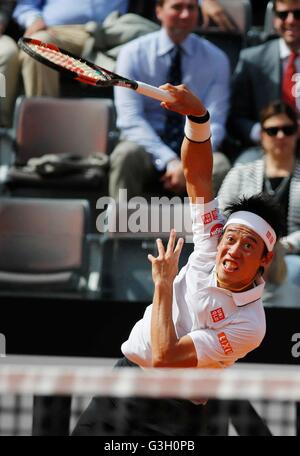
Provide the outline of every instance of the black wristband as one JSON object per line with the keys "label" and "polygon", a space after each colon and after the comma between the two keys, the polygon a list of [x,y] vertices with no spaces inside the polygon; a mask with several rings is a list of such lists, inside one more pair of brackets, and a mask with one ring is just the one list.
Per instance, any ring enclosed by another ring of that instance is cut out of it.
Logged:
{"label": "black wristband", "polygon": [[205,123],[210,120],[210,115],[208,111],[203,116],[199,116],[187,115],[188,119],[195,123],[201,124]]}
{"label": "black wristband", "polygon": [[211,137],[210,135],[206,140],[202,141],[196,141],[192,140],[188,137],[185,135],[184,135],[187,140],[193,143],[202,144],[206,143],[206,142],[210,141]]}

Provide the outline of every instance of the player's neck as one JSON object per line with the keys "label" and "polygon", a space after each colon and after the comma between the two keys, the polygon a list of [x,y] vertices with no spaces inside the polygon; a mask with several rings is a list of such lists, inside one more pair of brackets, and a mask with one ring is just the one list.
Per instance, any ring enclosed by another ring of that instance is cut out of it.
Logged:
{"label": "player's neck", "polygon": [[255,283],[254,280],[251,280],[248,284],[244,285],[241,287],[234,287],[230,286],[224,282],[220,281],[217,275],[217,283],[218,287],[223,288],[235,293],[238,292],[242,292],[247,291],[255,287]]}

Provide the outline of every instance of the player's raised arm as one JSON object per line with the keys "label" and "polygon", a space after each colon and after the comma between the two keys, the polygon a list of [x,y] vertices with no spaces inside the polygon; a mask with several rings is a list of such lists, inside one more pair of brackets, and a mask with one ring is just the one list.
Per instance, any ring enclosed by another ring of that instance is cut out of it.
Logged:
{"label": "player's raised arm", "polygon": [[173,102],[165,102],[161,103],[162,107],[175,111],[186,116],[185,137],[183,141],[181,152],[181,156],[186,182],[188,195],[195,203],[197,197],[204,197],[204,202],[208,202],[213,199],[212,178],[212,153],[210,137],[209,114],[199,98],[192,93],[184,84],[176,87],[166,83],[162,88],[171,92],[175,99]]}

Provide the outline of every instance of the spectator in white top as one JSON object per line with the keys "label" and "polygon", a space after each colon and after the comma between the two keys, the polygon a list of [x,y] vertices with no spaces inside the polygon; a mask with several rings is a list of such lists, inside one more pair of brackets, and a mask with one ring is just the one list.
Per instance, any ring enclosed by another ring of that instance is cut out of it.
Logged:
{"label": "spectator in white top", "polygon": [[[223,219],[218,212],[217,201],[213,198],[212,181],[212,152],[210,140],[209,114],[201,102],[183,85],[175,87],[167,84],[163,88],[170,91],[175,98],[174,102],[161,104],[166,108],[187,116],[182,151],[182,162],[191,204],[195,249],[185,267],[177,275],[179,258],[183,240],[175,241],[176,233],[172,230],[166,250],[161,240],[157,239],[158,257],[149,256],[152,266],[152,275],[155,287],[153,302],[146,310],[143,318],[134,326],[128,339],[121,348],[125,357],[117,366],[154,367],[174,367],[221,368],[229,366],[255,348],[260,345],[265,333],[265,318],[261,297],[264,285],[260,270],[270,265],[278,232],[278,214],[270,200],[257,196],[234,203],[230,206],[230,215],[223,230]],[[197,427],[201,421],[195,417],[205,410],[204,406],[191,405],[188,401],[172,401],[166,399],[156,402],[158,410],[165,411],[152,419],[150,401],[132,399],[130,405],[135,404],[136,417],[134,425],[130,427],[130,412],[127,425],[121,416],[124,435],[152,435],[156,430],[162,435],[184,435],[203,431]],[[74,435],[88,435],[105,434],[110,403],[95,397],[75,428]],[[185,422],[178,417],[179,409],[191,414],[196,419]],[[193,429],[188,428],[193,421]],[[138,414],[136,407],[141,408]]]}

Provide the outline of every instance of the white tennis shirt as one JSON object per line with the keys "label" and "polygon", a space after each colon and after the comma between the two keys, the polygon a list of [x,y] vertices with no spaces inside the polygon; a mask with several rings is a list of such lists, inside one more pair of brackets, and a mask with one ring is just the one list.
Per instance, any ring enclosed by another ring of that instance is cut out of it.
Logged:
{"label": "white tennis shirt", "polygon": [[[229,366],[255,348],[260,345],[266,331],[265,315],[261,299],[265,283],[263,279],[259,280],[255,287],[247,291],[235,293],[217,286],[215,270],[215,264],[218,239],[224,224],[224,220],[218,209],[216,199],[204,205],[191,204],[194,250],[190,256],[187,264],[181,270],[174,281],[173,292],[172,317],[178,339],[188,334],[192,339],[197,353],[198,367],[211,368],[220,368]],[[151,367],[152,352],[151,347],[151,318],[152,304],[146,308],[143,318],[135,324],[127,340],[121,346],[122,353],[130,360],[143,367]]]}

